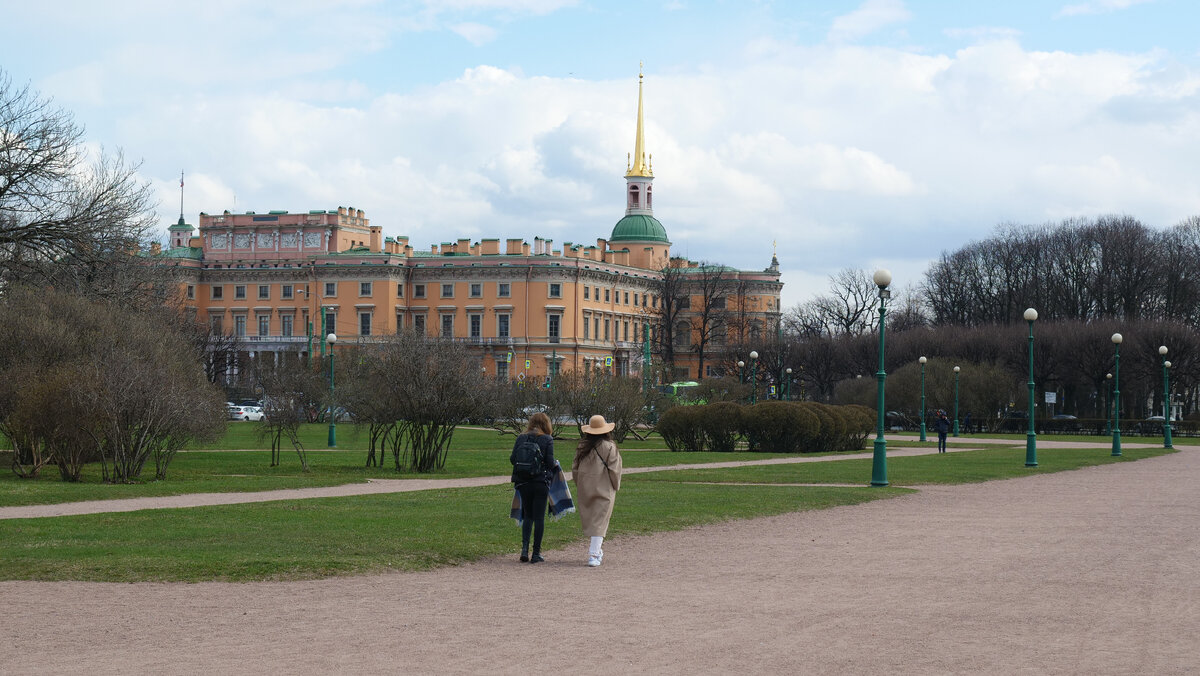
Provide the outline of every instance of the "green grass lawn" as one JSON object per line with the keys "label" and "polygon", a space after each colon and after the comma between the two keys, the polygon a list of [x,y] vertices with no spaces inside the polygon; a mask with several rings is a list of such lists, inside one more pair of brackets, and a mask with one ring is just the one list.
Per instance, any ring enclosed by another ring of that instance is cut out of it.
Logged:
{"label": "green grass lawn", "polygon": [[[1001,447],[978,450],[905,457],[892,457],[887,460],[887,477],[890,485],[911,486],[926,484],[947,484],[970,483],[1076,469],[1087,466],[1125,462],[1177,452],[1170,449],[1123,449],[1122,457],[1112,457],[1110,449],[1040,449],[1037,454],[1038,466],[1031,468],[1024,467],[1025,447]],[[666,471],[643,475],[647,481],[698,481],[721,482],[859,484],[871,479],[872,459],[849,459],[839,461],[683,471]]]}
{"label": "green grass lawn", "polygon": [[[433,474],[396,472],[391,455],[385,457],[383,467],[365,467],[366,450],[315,451],[308,454],[310,472],[302,472],[295,452],[283,454],[281,467],[269,467],[270,451],[188,451],[179,453],[168,468],[167,480],[124,485],[102,484],[99,464],[86,466],[80,483],[62,483],[55,467],[47,467],[38,479],[23,479],[10,472],[0,473],[0,506],[25,505],[214,492],[243,492],[336,485],[364,482],[369,479],[424,478],[438,479],[477,476],[508,476],[511,472],[509,457],[511,440],[505,445],[489,450],[460,448],[456,434],[454,448],[449,452],[444,470]],[[754,459],[778,456],[762,453],[672,453],[668,451],[634,450],[625,448],[624,463],[630,467],[641,467]],[[570,468],[575,444],[559,442],[556,446],[556,457],[565,467]]]}
{"label": "green grass lawn", "polygon": [[[478,488],[93,515],[0,521],[0,579],[121,581],[237,581],[303,579],[394,570],[421,570],[504,554],[515,554],[520,542],[519,528],[508,517],[511,486]],[[652,482],[631,475],[623,482],[608,537],[679,529],[701,524],[858,503],[904,494],[906,489],[704,485]],[[547,525],[544,547],[547,558],[570,557],[581,560],[584,552],[577,514]],[[572,551],[554,551],[575,544]]]}

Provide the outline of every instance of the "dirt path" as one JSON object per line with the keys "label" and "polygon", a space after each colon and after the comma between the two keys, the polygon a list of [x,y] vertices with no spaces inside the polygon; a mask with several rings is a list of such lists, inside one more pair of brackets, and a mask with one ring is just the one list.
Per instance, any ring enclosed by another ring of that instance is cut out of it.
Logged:
{"label": "dirt path", "polygon": [[519,564],[514,555],[436,571],[283,583],[195,584],[0,583],[0,671],[19,674],[218,673],[524,673],[543,670],[590,674],[760,672],[844,674],[1156,674],[1195,673],[1200,644],[1200,507],[1195,483],[1200,475],[1200,450],[1190,449],[1159,458],[981,484],[923,488],[918,494],[865,504],[608,541],[603,567],[587,569],[583,538],[569,551],[549,552],[546,564]]}
{"label": "dirt path", "polygon": [[[472,477],[456,479],[371,479],[364,483],[353,483],[334,486],[233,493],[196,493],[183,495],[85,501],[40,505],[0,507],[0,519],[37,518],[113,512],[126,512],[150,509],[179,508],[330,497],[336,497],[508,484],[510,477],[506,476]],[[871,457],[871,453],[852,453],[827,456],[771,458],[760,460],[675,465],[625,469],[627,474],[684,469],[714,468],[830,461]],[[1013,444],[1008,440],[980,439],[969,440],[960,438],[948,444],[948,450],[971,450],[974,444]],[[889,448],[888,457],[895,457],[930,454],[936,451],[936,447]],[[1097,444],[1078,442],[1040,442],[1040,446],[1047,448],[1094,448]],[[1125,444],[1129,449],[1150,444]]]}

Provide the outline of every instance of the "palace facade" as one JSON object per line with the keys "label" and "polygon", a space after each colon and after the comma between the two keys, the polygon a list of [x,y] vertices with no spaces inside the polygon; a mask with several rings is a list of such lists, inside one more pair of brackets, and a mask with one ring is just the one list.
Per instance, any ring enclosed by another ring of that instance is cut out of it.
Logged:
{"label": "palace facade", "polygon": [[[182,218],[169,229],[170,246],[155,259],[177,270],[185,303],[216,332],[236,335],[248,357],[274,361],[322,350],[321,336],[334,332],[340,344],[370,341],[405,328],[477,346],[488,376],[541,379],[560,371],[594,367],[626,376],[641,373],[646,335],[659,335],[664,268],[678,268],[684,281],[709,269],[671,255],[666,229],[654,215],[652,158],[644,150],[641,74],[634,151],[627,166],[625,214],[608,235],[590,244],[519,238],[447,241],[418,250],[404,237],[388,237],[357,208],[292,212],[199,214],[199,233]],[[774,331],[779,322],[781,281],[775,257],[764,271],[720,270],[730,294],[721,305],[742,309],[738,333]],[[675,321],[675,380],[713,374],[713,365],[701,375],[692,349],[694,316],[705,299],[691,297]],[[724,344],[737,342],[725,326],[707,352],[705,363],[718,365]]]}

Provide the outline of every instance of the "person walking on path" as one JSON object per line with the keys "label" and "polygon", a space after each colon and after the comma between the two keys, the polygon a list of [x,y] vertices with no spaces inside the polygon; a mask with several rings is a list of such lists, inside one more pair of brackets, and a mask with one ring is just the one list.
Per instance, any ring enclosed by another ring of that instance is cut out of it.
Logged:
{"label": "person walking on path", "polygon": [[[511,479],[515,486],[520,503],[520,521],[522,532],[521,562],[537,563],[544,561],[541,551],[549,490],[555,466],[553,447],[552,429],[549,417],[544,412],[539,412],[530,417],[526,431],[516,438],[510,460],[514,467]],[[529,551],[531,531],[533,538],[532,557]]]}
{"label": "person walking on path", "polygon": [[587,566],[594,567],[601,565],[603,554],[602,546],[612,513],[616,494],[620,487],[622,464],[620,453],[612,439],[611,432],[615,425],[606,421],[602,415],[594,415],[582,429],[583,437],[577,447],[572,469],[578,495],[578,509],[584,534],[590,538]]}
{"label": "person walking on path", "polygon": [[946,453],[947,436],[951,426],[949,420],[944,411],[939,410],[937,419],[934,426],[938,436],[938,453]]}

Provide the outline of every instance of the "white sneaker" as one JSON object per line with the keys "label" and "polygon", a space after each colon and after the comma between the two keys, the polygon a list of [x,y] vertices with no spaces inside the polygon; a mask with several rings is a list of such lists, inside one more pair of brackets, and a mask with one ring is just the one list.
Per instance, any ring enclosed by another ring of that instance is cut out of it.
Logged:
{"label": "white sneaker", "polygon": [[603,556],[603,550],[601,550],[596,557],[598,562],[602,562]]}
{"label": "white sneaker", "polygon": [[601,565],[601,556],[595,556],[589,555],[589,558],[587,564],[590,567],[597,567]]}

